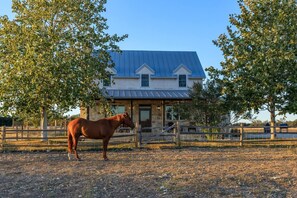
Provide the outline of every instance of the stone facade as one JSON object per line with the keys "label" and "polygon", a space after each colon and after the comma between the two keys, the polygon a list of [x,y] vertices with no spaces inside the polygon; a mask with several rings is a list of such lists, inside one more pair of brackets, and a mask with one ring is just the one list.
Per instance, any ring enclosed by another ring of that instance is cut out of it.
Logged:
{"label": "stone facade", "polygon": [[[115,100],[111,102],[111,106],[124,106],[124,111],[129,113],[129,114],[133,120],[133,122],[138,124],[139,126],[140,120],[140,111],[139,113],[140,109],[141,106],[145,106],[150,107],[151,113],[151,127],[154,128],[158,128],[160,129],[168,126],[168,123],[171,122],[175,123],[178,120],[174,119],[169,119],[167,118],[165,110],[166,106],[173,106],[179,101],[175,101],[153,100],[132,100],[134,101],[128,100]],[[87,109],[88,108],[81,108],[81,117],[94,121],[103,118],[107,116],[97,104],[95,107]],[[180,120],[178,121],[182,124],[188,123],[186,122],[188,121]]]}

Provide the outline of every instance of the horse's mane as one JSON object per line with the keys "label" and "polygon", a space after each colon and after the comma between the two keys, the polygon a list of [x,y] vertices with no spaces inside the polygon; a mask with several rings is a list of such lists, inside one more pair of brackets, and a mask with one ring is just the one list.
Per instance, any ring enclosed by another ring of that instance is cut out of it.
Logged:
{"label": "horse's mane", "polygon": [[109,120],[113,120],[117,117],[123,118],[121,117],[125,114],[119,114],[109,117],[105,118]]}

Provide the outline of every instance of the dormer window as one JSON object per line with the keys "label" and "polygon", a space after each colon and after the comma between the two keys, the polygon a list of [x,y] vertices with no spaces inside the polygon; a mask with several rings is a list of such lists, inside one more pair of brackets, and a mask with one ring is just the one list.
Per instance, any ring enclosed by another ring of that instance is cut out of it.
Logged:
{"label": "dormer window", "polygon": [[141,87],[149,87],[149,75],[147,74],[141,74]]}
{"label": "dormer window", "polygon": [[103,86],[106,87],[110,87],[111,86],[112,78],[111,80],[112,75],[110,74],[109,74],[106,79],[103,80]]}
{"label": "dormer window", "polygon": [[187,82],[186,75],[179,75],[179,87],[186,87],[187,86]]}
{"label": "dormer window", "polygon": [[144,64],[137,69],[136,69],[135,73],[140,76],[140,82],[141,80],[140,85],[142,87],[149,87],[150,85],[150,77],[155,74],[155,71],[146,64],[144,62]]}
{"label": "dormer window", "polygon": [[182,64],[178,66],[173,72],[174,75],[178,76],[178,86],[181,88],[186,88],[188,86],[187,83],[187,77],[192,74],[192,72],[188,67],[183,64]]}

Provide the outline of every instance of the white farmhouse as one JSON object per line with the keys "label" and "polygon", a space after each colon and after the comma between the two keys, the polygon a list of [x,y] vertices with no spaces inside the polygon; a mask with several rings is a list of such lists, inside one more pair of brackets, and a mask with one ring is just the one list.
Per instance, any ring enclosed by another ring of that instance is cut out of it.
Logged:
{"label": "white farmhouse", "polygon": [[[110,80],[102,82],[102,86],[107,90],[108,98],[111,104],[115,114],[127,111],[135,122],[139,123],[143,127],[162,127],[166,126],[170,123],[180,119],[178,115],[173,110],[173,106],[178,102],[190,100],[188,91],[194,82],[201,82],[206,77],[196,52],[188,51],[128,51],[125,50],[121,53],[111,52],[111,57],[115,65],[111,72]],[[97,120],[103,116],[99,114],[98,106],[91,109],[81,109],[81,116],[91,120]]]}

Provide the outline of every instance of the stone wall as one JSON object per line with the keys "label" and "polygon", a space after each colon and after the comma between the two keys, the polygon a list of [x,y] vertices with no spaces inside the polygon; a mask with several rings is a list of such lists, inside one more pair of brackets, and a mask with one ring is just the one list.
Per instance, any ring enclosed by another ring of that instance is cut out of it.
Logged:
{"label": "stone wall", "polygon": [[[124,105],[125,107],[125,111],[129,113],[135,123],[139,123],[139,106],[144,105],[150,105],[151,107],[151,111],[152,127],[160,127],[167,126],[168,122],[171,122],[168,120],[166,120],[165,109],[164,111],[165,105],[174,105],[175,102],[170,101],[156,100],[133,100],[132,103],[133,108],[132,106],[131,108],[131,100],[116,100],[111,102],[111,105]],[[99,104],[97,102],[97,104],[94,108],[89,108],[89,119],[94,121],[107,116],[102,110],[102,108],[99,108]],[[86,118],[87,118],[87,112],[86,108],[81,108],[81,112],[80,113],[81,117]],[[132,112],[131,110],[132,107]]]}

